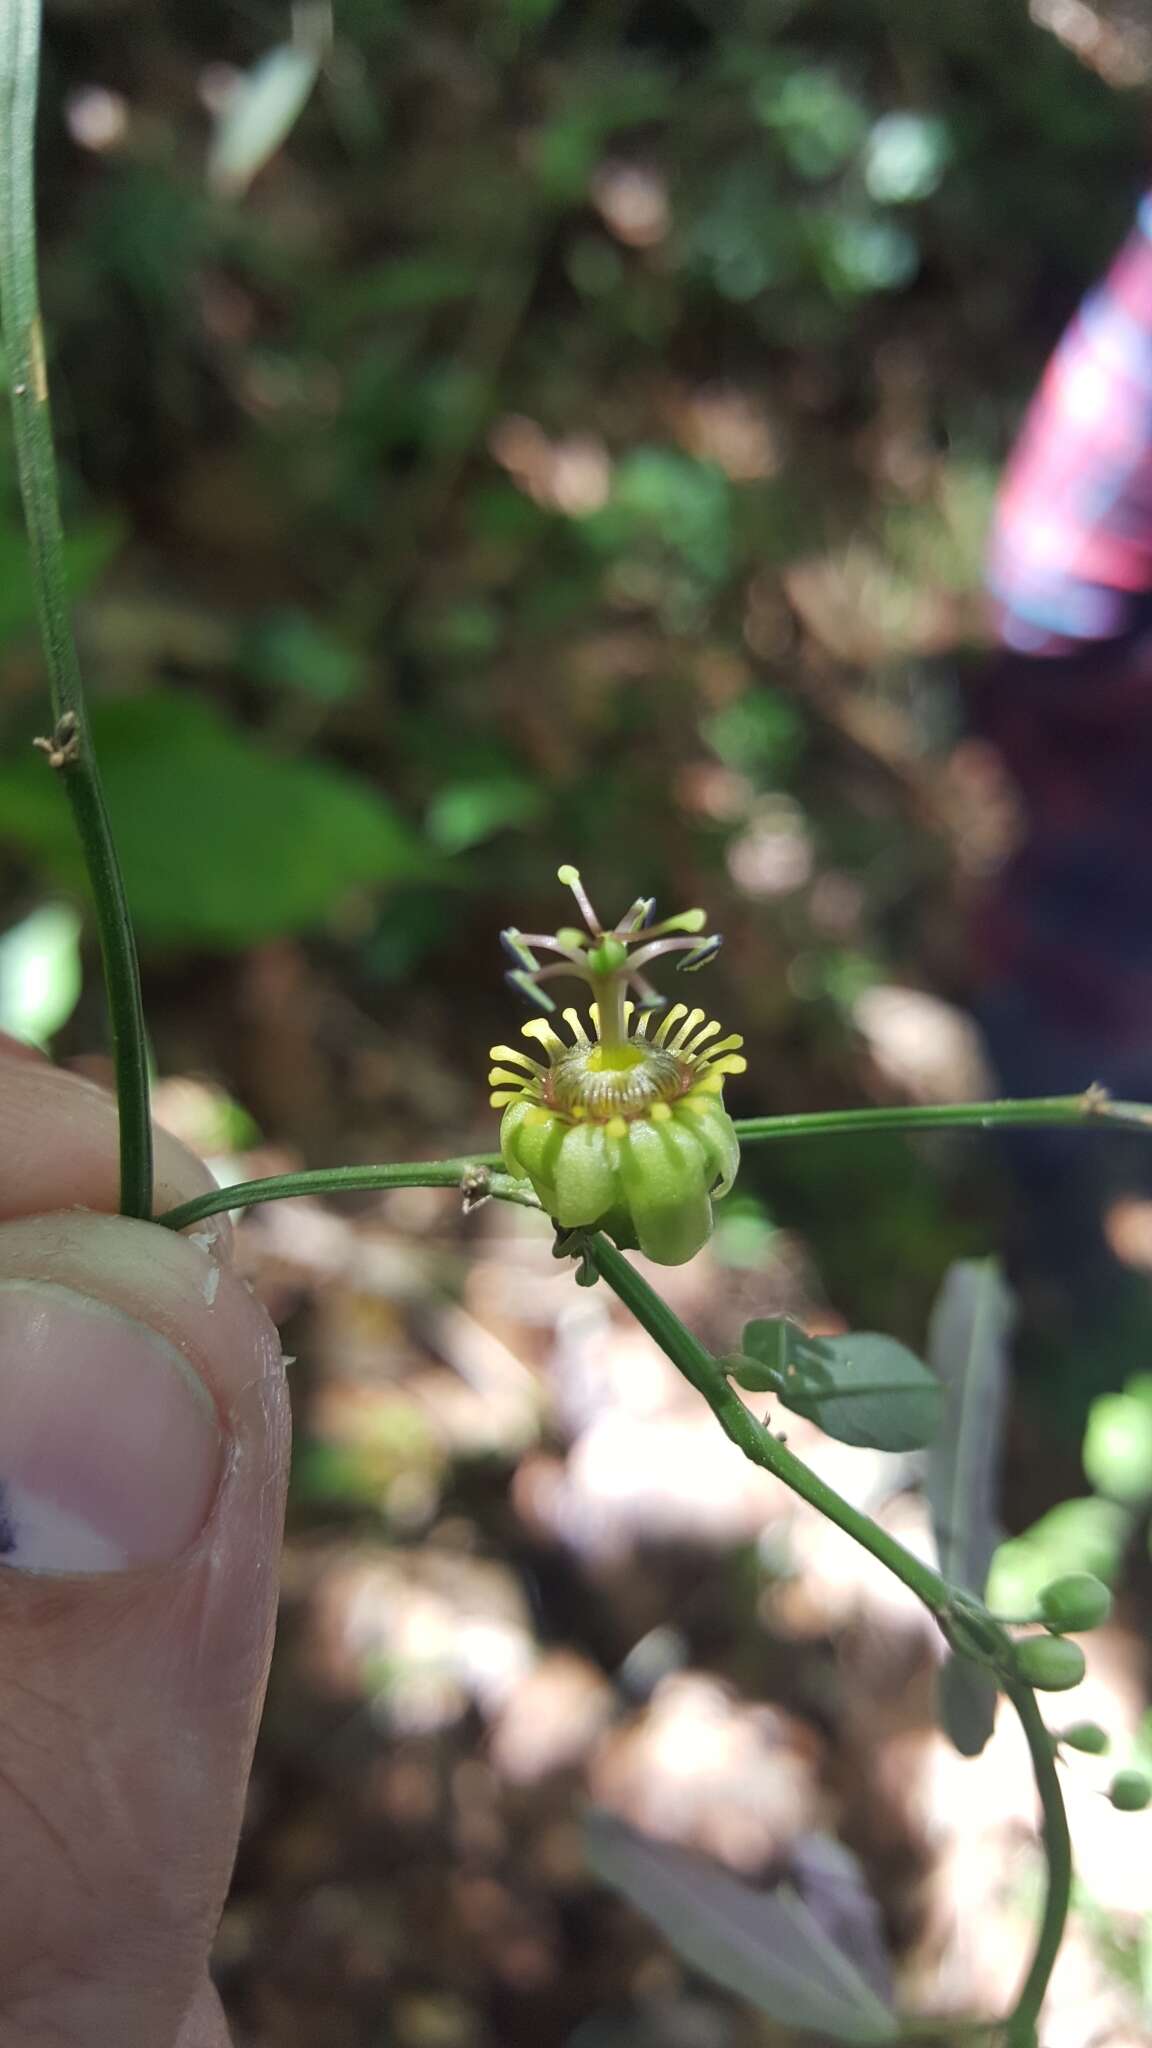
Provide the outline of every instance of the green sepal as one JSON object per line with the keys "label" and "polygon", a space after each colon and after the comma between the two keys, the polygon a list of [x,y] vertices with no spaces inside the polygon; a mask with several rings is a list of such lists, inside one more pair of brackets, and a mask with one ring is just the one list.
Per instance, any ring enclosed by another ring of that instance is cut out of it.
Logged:
{"label": "green sepal", "polygon": [[552,1178],[555,1194],[555,1216],[561,1227],[593,1226],[617,1198],[616,1175],[612,1144],[601,1124],[583,1123],[564,1130],[556,1155]]}
{"label": "green sepal", "polygon": [[705,1155],[695,1136],[674,1119],[658,1125],[639,1119],[631,1125],[620,1149],[620,1178],[642,1251],[657,1264],[681,1264],[693,1257],[708,1239],[712,1225]]}

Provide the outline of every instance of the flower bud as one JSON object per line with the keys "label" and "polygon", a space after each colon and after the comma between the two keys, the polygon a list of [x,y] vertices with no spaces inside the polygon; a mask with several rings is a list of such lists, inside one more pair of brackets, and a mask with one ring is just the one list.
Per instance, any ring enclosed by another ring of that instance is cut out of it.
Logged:
{"label": "flower bud", "polygon": [[1144,1772],[1131,1768],[1116,1772],[1107,1793],[1111,1803],[1119,1811],[1135,1812],[1145,1810],[1152,1802],[1152,1783]]}
{"label": "flower bud", "polygon": [[1106,1754],[1110,1746],[1110,1738],[1106,1730],[1096,1723],[1089,1721],[1083,1721],[1071,1725],[1059,1733],[1057,1740],[1062,1745],[1085,1754],[1096,1755]]}
{"label": "flower bud", "polygon": [[1040,1635],[1028,1638],[1015,1644],[1014,1658],[1016,1673],[1024,1681],[1040,1690],[1059,1691],[1073,1688],[1083,1680],[1086,1666],[1083,1653],[1078,1645],[1061,1637]]}
{"label": "flower bud", "polygon": [[1107,1585],[1090,1573],[1071,1573],[1050,1582],[1042,1591],[1039,1600],[1039,1617],[1050,1630],[1058,1634],[1087,1631],[1099,1626],[1108,1619],[1112,1608],[1112,1597]]}

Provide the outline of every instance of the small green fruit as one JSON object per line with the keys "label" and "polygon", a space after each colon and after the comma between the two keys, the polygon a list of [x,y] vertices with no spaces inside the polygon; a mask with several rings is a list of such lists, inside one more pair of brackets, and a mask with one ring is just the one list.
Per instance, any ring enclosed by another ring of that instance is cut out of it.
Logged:
{"label": "small green fruit", "polygon": [[1089,1721],[1083,1721],[1071,1725],[1059,1733],[1057,1739],[1061,1745],[1086,1754],[1097,1755],[1106,1754],[1110,1746],[1110,1738],[1106,1730],[1096,1723]]}
{"label": "small green fruit", "polygon": [[1130,1768],[1117,1772],[1113,1778],[1108,1795],[1116,1810],[1131,1812],[1145,1810],[1152,1802],[1152,1783],[1142,1771]]}
{"label": "small green fruit", "polygon": [[1099,1626],[1109,1618],[1112,1608],[1112,1596],[1106,1585],[1090,1573],[1071,1573],[1048,1583],[1039,1596],[1040,1617],[1049,1629],[1059,1634],[1087,1631]]}
{"label": "small green fruit", "polygon": [[1035,1636],[1017,1643],[1015,1647],[1015,1665],[1018,1676],[1040,1690],[1060,1691],[1073,1688],[1082,1680],[1086,1667],[1083,1653],[1077,1645],[1061,1637]]}

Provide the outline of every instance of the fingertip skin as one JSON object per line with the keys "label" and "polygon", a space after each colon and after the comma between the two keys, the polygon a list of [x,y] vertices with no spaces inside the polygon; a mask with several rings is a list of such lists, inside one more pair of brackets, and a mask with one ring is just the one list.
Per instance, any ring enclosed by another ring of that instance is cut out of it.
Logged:
{"label": "fingertip skin", "polygon": [[222,1477],[200,1536],[172,1563],[85,1574],[0,1568],[0,1869],[7,1903],[0,1919],[0,2041],[13,2020],[13,2039],[117,2042],[117,2048],[150,2048],[187,2039],[188,2048],[222,2048],[227,2039],[198,1990],[230,1877],[271,1650],[290,1440],[290,1411],[279,1341],[263,1310],[233,1271],[216,1267],[201,1246],[148,1224],[73,1210],[0,1225],[0,1276],[68,1288],[143,1320],[180,1350],[213,1398],[225,1439]]}
{"label": "fingertip skin", "polygon": [[214,1986],[206,1978],[172,2048],[233,2048],[232,2040],[218,1994]]}
{"label": "fingertip skin", "polygon": [[9,1059],[27,1061],[36,1061],[44,1064],[48,1064],[48,1055],[40,1048],[0,1030],[0,1059]]}
{"label": "fingertip skin", "polygon": [[[31,1048],[8,1049],[17,1042],[0,1043],[0,1222],[19,1216],[79,1208],[115,1214],[120,1192],[118,1112],[114,1097],[94,1082],[54,1067]],[[155,1214],[212,1190],[217,1185],[207,1166],[168,1132],[155,1130]],[[232,1238],[227,1218],[221,1214],[199,1228],[212,1241],[215,1254],[226,1256]]]}
{"label": "fingertip skin", "polygon": [[[234,1860],[272,1641],[290,1440],[290,1408],[278,1336],[264,1310],[229,1265],[230,1231],[222,1215],[182,1235],[116,1214],[119,1177],[117,1104],[100,1086],[55,1068],[34,1049],[0,1038],[0,1289],[65,1292],[144,1324],[180,1354],[177,1364],[199,1380],[219,1423],[220,1475],[206,1490],[200,1532],[172,1560],[87,1570],[0,1565],[0,2043],[115,2043],[117,2048],[229,2048],[227,2025],[205,1968]],[[165,1132],[156,1133],[156,1212],[213,1188],[208,1169]],[[101,1345],[75,1342],[76,1375],[101,1364]],[[92,1445],[75,1419],[68,1456],[89,1457]],[[15,1443],[0,1430],[0,1485]],[[144,1426],[145,1450],[161,1437]]]}

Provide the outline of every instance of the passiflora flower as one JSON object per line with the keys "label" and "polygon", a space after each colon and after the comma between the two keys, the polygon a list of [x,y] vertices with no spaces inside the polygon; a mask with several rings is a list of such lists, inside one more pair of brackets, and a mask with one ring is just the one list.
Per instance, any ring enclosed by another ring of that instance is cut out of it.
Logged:
{"label": "passiflora flower", "polygon": [[[564,1037],[546,1017],[536,1017],[522,1027],[541,1057],[504,1044],[492,1047],[492,1106],[504,1109],[500,1143],[508,1172],[529,1182],[545,1210],[563,1230],[597,1226],[661,1264],[683,1263],[701,1249],[712,1229],[712,1202],[730,1189],[740,1159],[736,1133],[722,1101],[726,1075],[745,1071],[739,1035],[720,1036],[721,1025],[679,1002],[653,1023],[664,1002],[645,979],[644,969],[662,955],[683,953],[682,966],[692,970],[713,957],[721,941],[715,935],[701,938],[705,913],[692,910],[654,925],[652,901],[640,898],[612,929],[600,924],[575,869],[564,867],[558,878],[573,890],[587,929],[563,928],[552,934],[502,933],[502,941],[517,964],[508,979],[545,1010],[556,1008],[540,984],[565,974],[584,980],[592,996],[586,1020],[574,1007],[562,1012],[570,1036]],[[538,950],[561,956],[542,966]]]}

